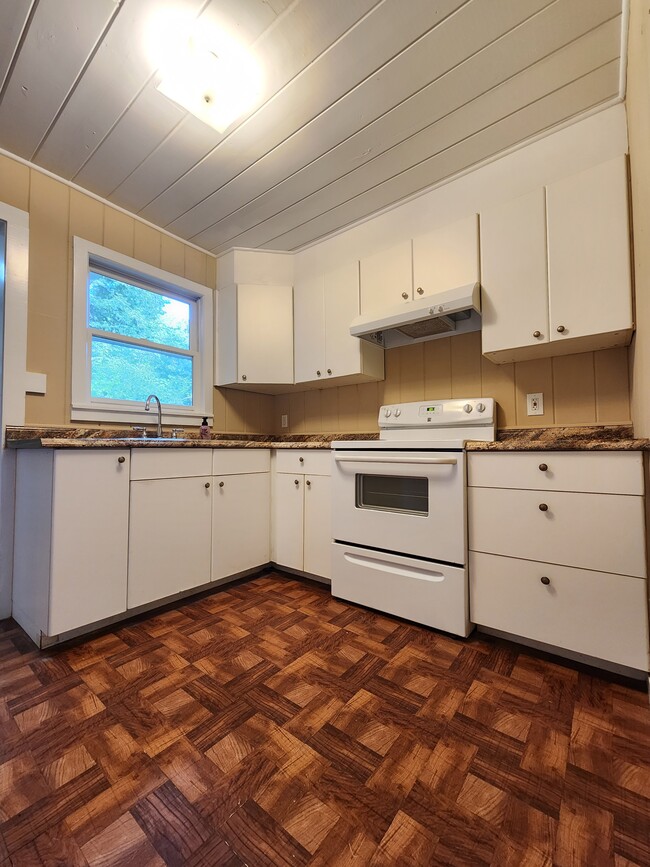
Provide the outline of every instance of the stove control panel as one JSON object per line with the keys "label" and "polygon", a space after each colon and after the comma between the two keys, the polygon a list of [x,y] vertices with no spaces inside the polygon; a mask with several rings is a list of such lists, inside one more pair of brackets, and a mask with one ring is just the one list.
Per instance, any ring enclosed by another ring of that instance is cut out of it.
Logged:
{"label": "stove control panel", "polygon": [[388,405],[380,407],[378,423],[381,429],[424,429],[432,427],[486,426],[494,424],[495,406],[493,398],[478,398],[474,399],[459,399],[437,400]]}

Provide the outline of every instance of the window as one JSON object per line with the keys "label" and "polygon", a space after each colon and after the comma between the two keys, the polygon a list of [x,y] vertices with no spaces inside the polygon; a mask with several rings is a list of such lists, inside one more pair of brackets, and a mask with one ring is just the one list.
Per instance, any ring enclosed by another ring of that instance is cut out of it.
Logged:
{"label": "window", "polygon": [[192,423],[204,415],[211,415],[212,323],[212,292],[205,287],[75,237],[74,242],[74,278],[72,419],[140,421],[144,418],[144,402],[149,394],[156,393],[163,404],[163,419],[172,422],[183,421]]}

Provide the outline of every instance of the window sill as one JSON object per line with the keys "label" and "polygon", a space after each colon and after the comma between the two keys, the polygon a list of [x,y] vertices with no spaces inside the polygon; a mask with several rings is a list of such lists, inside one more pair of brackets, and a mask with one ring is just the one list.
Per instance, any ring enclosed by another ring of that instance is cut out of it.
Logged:
{"label": "window sill", "polygon": [[[154,405],[149,413],[142,409],[127,409],[119,407],[114,408],[78,405],[71,408],[71,421],[87,421],[113,423],[155,424],[157,420],[157,409]],[[176,407],[175,408],[167,407],[163,404],[162,411],[162,421],[164,425],[177,424],[200,425],[203,417],[207,417],[210,424],[213,420],[213,414],[200,411],[191,411]]]}

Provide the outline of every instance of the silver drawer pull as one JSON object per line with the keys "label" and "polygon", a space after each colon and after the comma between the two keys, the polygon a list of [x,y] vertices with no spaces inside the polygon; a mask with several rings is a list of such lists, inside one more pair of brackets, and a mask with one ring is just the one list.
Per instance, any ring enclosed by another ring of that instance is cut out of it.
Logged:
{"label": "silver drawer pull", "polygon": [[356,463],[401,464],[428,465],[456,465],[458,462],[457,458],[433,458],[401,457],[392,458],[382,457],[335,455],[335,462],[340,463],[349,462]]}

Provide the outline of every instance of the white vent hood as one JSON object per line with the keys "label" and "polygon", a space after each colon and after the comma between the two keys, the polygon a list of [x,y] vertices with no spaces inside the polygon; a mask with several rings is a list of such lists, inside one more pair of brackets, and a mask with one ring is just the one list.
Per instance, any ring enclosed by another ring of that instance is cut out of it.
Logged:
{"label": "white vent hood", "polygon": [[408,301],[384,311],[359,316],[352,321],[350,328],[351,335],[382,345],[387,348],[480,329],[480,283],[473,283],[442,292]]}

